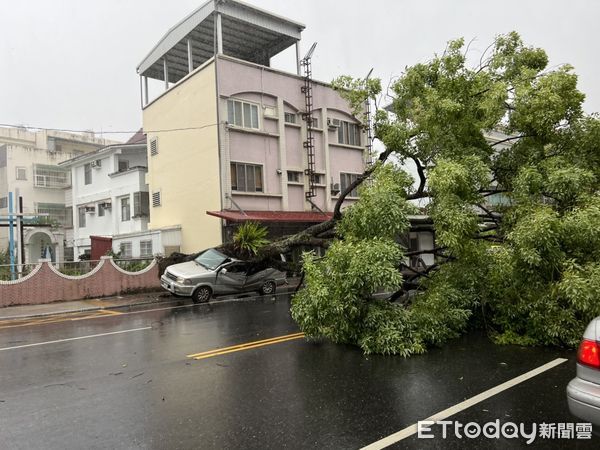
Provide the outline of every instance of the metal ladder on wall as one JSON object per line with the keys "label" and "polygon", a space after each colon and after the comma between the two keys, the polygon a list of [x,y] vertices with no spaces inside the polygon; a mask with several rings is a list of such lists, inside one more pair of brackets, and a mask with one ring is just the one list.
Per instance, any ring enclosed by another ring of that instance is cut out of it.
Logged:
{"label": "metal ladder on wall", "polygon": [[311,198],[316,197],[315,158],[315,150],[313,130],[313,104],[312,81],[312,75],[311,58],[317,43],[315,42],[304,57],[300,62],[304,72],[304,83],[301,90],[305,97],[305,111],[301,116],[306,122],[306,139],[303,144],[307,157],[307,168],[303,171],[308,178],[308,188],[305,194],[306,199],[312,204]]}

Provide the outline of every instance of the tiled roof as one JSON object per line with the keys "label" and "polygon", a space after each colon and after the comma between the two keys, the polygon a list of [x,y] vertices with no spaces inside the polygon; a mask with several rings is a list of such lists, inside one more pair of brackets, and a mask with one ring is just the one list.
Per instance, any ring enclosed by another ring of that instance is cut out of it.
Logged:
{"label": "tiled roof", "polygon": [[144,133],[142,128],[141,128],[124,144],[135,144],[146,143],[146,136]]}

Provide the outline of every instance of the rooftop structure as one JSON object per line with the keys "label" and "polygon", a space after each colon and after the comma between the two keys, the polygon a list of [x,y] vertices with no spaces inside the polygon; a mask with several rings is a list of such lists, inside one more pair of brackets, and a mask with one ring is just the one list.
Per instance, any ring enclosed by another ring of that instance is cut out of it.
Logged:
{"label": "rooftop structure", "polygon": [[298,63],[298,74],[300,74],[299,43],[304,25],[236,0],[209,0],[169,30],[159,41],[137,67],[138,74],[142,77],[145,103],[148,104],[148,78],[164,81],[166,90],[170,83],[176,83],[212,58],[217,54],[221,54],[270,67],[270,58],[295,44]]}

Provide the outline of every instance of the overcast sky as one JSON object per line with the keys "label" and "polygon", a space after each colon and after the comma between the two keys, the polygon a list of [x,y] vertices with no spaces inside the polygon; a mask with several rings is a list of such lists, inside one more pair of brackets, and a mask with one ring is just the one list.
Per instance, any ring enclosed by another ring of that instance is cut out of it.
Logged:
{"label": "overcast sky", "polygon": [[[141,114],[137,65],[169,28],[202,4],[204,0],[52,0],[0,0],[0,123],[66,129],[104,131],[135,130],[141,126]],[[340,73],[364,77],[370,69],[386,83],[390,77],[400,75],[405,66],[428,60],[436,52],[441,53],[447,41],[459,37],[474,41],[470,48],[470,55],[478,55],[498,34],[517,30],[528,44],[545,48],[552,65],[571,63],[579,76],[579,87],[586,95],[586,112],[600,112],[600,86],[598,82],[600,43],[597,32],[600,15],[600,2],[593,0],[506,0],[502,1],[472,0],[305,0],[301,1],[265,0],[247,0],[247,2],[305,24],[301,48],[304,53],[315,40],[319,44],[313,58],[314,78],[328,82]],[[294,53],[291,49],[272,59],[272,66],[295,72]]]}

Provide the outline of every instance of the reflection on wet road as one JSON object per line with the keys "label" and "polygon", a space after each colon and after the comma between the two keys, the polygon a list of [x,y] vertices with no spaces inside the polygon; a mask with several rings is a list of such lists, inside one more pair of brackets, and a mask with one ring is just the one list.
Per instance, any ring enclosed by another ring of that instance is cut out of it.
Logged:
{"label": "reflection on wet road", "polygon": [[[404,359],[399,357],[365,356],[356,347],[304,340],[289,314],[289,297],[260,297],[246,302],[215,302],[196,306],[185,302],[160,308],[121,311],[123,314],[95,313],[89,316],[59,316],[45,321],[0,323],[0,348],[16,348],[0,352],[0,448],[360,448],[558,358],[570,360],[457,414],[456,416],[473,420],[507,417],[517,420],[567,422],[577,421],[567,413],[564,388],[574,373],[574,353],[555,349],[493,346],[485,336],[472,335],[454,341],[442,349],[433,349],[425,355]],[[404,440],[398,448],[419,448],[426,444],[415,437]],[[476,447],[468,447],[469,442],[442,443],[456,448],[486,447],[490,443],[478,442]],[[436,448],[441,442],[426,442]]]}

